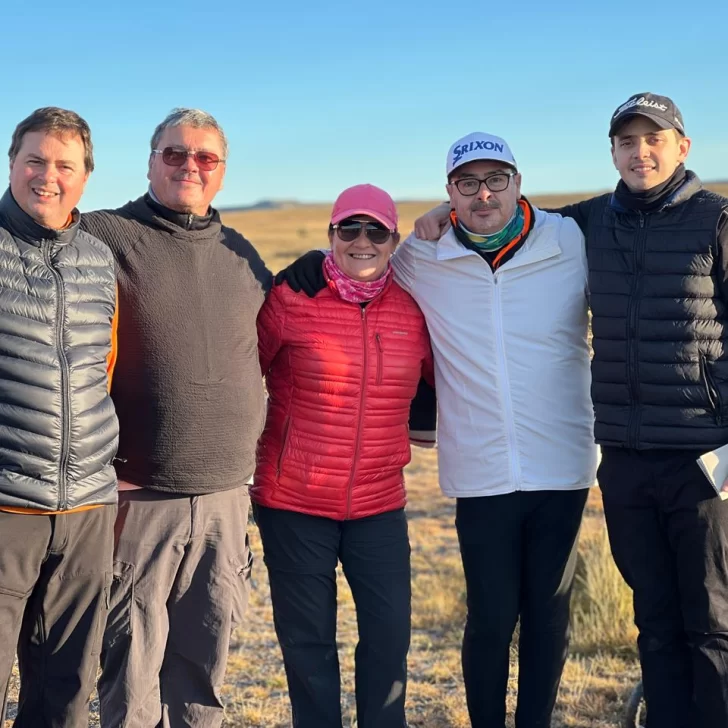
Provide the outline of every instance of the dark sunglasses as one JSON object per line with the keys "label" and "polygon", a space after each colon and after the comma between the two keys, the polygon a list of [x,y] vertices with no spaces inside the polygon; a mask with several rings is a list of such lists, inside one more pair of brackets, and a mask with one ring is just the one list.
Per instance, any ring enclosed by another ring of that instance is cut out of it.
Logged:
{"label": "dark sunglasses", "polygon": [[351,219],[345,219],[339,223],[331,226],[337,232],[340,239],[344,242],[352,242],[358,238],[363,230],[370,242],[377,245],[386,243],[394,231],[391,231],[380,223],[368,221],[362,221]]}
{"label": "dark sunglasses", "polygon": [[212,152],[204,151],[191,151],[170,147],[166,147],[162,150],[153,148],[152,153],[162,155],[162,160],[167,166],[178,167],[184,165],[188,157],[193,157],[197,166],[204,171],[212,171],[216,169],[218,164],[225,161],[216,154]]}

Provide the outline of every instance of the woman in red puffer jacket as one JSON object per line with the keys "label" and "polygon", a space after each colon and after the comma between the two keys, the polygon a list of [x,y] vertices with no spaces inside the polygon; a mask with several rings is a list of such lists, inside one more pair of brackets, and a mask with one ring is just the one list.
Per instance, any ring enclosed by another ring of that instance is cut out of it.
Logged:
{"label": "woman in red puffer jacket", "polygon": [[322,261],[328,286],[313,298],[295,293],[285,284],[274,288],[259,314],[258,325],[260,362],[269,393],[268,416],[258,447],[258,463],[251,493],[269,575],[275,624],[284,659],[296,728],[341,728],[340,681],[336,642],[336,566],[340,560],[356,603],[359,637],[356,658],[356,695],[359,728],[403,728],[407,655],[410,631],[410,550],[407,531],[403,469],[410,459],[408,424],[409,408],[422,375],[432,383],[432,358],[425,320],[413,299],[393,279],[389,260],[399,240],[396,209],[388,193],[368,184],[344,190],[334,205],[329,232],[331,251]]}

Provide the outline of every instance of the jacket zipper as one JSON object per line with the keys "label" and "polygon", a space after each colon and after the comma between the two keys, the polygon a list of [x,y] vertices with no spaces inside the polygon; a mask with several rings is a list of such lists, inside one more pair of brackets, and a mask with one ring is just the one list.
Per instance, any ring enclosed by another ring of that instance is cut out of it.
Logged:
{"label": "jacket zipper", "polygon": [[719,390],[709,370],[707,358],[701,352],[700,356],[700,365],[708,396],[709,402],[713,410],[715,422],[720,426],[722,425],[722,398]]}
{"label": "jacket zipper", "polygon": [[289,444],[291,425],[291,418],[290,416],[286,418],[284,426],[283,442],[277,465],[277,477],[280,477],[282,466]]}
{"label": "jacket zipper", "polygon": [[646,221],[645,217],[640,210],[639,215],[639,226],[640,230],[634,250],[635,273],[631,292],[627,318],[628,322],[627,341],[627,373],[631,402],[627,434],[627,445],[631,448],[637,448],[638,442],[640,412],[639,403],[638,366],[638,351],[637,340],[638,334],[639,296],[642,283],[642,274],[644,258],[645,229]]}
{"label": "jacket zipper", "polygon": [[361,309],[363,348],[362,379],[360,389],[360,402],[359,417],[357,426],[353,465],[347,489],[347,499],[346,520],[350,519],[353,487],[357,469],[362,436],[361,433],[365,409],[367,376],[368,372],[368,342],[366,318],[366,308]]}
{"label": "jacket zipper", "polygon": [[511,471],[515,489],[520,490],[521,477],[520,460],[518,454],[512,403],[510,393],[510,385],[506,365],[506,355],[502,324],[500,289],[498,275],[493,273],[494,289],[493,313],[495,321],[496,338],[498,353],[498,364],[501,382],[500,388],[502,396],[503,407],[507,430],[507,437],[509,446]]}
{"label": "jacket zipper", "polygon": [[42,241],[44,260],[53,274],[56,286],[56,345],[59,357],[61,380],[61,447],[58,482],[58,510],[65,511],[68,505],[67,498],[67,468],[69,456],[70,422],[69,367],[63,344],[63,316],[65,309],[65,297],[61,275],[54,266],[51,259],[51,250],[53,243],[49,241]]}
{"label": "jacket zipper", "polygon": [[383,380],[383,349],[381,341],[380,334],[376,332],[375,336],[375,340],[377,352],[377,374],[376,381],[377,385],[381,385]]}

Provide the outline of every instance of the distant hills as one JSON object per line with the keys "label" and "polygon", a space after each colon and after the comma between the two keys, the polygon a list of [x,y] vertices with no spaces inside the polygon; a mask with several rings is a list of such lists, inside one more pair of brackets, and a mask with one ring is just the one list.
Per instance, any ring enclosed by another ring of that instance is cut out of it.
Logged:
{"label": "distant hills", "polygon": [[220,212],[242,212],[258,210],[274,210],[298,207],[305,204],[295,200],[261,200],[251,205],[219,207]]}
{"label": "distant hills", "polygon": [[[221,207],[220,212],[234,213],[239,212],[274,210],[280,210],[319,204],[327,205],[331,202],[311,203],[305,203],[295,200],[277,200],[265,199],[249,205]],[[553,194],[544,193],[533,196],[540,201],[546,199],[563,199],[569,201],[576,199],[585,199],[604,192],[605,190],[598,192],[557,193]],[[728,191],[723,188],[728,187],[728,179],[720,180],[704,181],[705,186],[724,194]],[[396,200],[397,204],[404,200]]]}

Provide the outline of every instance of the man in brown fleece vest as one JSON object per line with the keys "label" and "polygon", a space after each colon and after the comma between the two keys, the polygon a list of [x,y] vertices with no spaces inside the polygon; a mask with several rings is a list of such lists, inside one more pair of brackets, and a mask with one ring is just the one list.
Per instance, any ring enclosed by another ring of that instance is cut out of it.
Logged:
{"label": "man in brown fleece vest", "polygon": [[110,246],[117,261],[119,297],[118,358],[112,390],[121,430],[117,467],[120,489],[110,613],[104,639],[99,687],[101,720],[103,728],[216,727],[223,721],[221,694],[231,632],[245,611],[252,559],[246,537],[249,502],[246,484],[254,469],[255,445],[264,422],[264,395],[257,354],[256,318],[272,278],[252,245],[235,231],[222,225],[218,212],[209,205],[223,184],[227,151],[225,135],[213,117],[199,110],[175,109],[156,129],[151,140],[148,193],[121,208],[84,214],[82,224]]}

